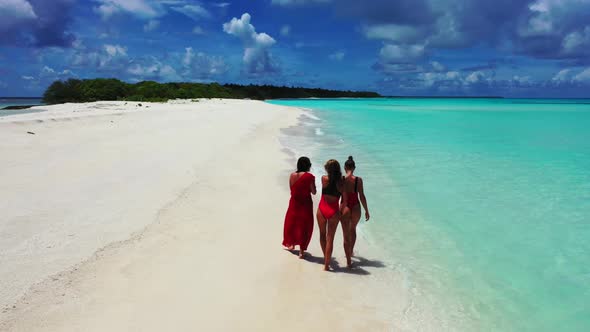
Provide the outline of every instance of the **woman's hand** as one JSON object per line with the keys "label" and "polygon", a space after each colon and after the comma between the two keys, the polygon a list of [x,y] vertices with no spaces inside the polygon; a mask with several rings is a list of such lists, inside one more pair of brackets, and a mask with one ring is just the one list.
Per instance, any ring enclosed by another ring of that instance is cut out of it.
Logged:
{"label": "woman's hand", "polygon": [[369,221],[370,217],[370,215],[368,211],[365,211],[365,215],[366,221]]}

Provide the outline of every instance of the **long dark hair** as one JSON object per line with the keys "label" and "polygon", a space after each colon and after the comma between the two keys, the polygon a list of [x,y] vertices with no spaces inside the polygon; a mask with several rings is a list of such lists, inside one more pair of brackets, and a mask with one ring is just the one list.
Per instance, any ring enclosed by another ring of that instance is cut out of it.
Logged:
{"label": "long dark hair", "polygon": [[346,161],[344,166],[345,170],[347,170],[354,171],[356,167],[355,165],[355,161],[354,161],[352,156],[349,156],[347,161]]}
{"label": "long dark hair", "polygon": [[309,172],[309,171],[311,167],[311,162],[309,158],[304,156],[303,156],[299,158],[297,162],[297,172]]}
{"label": "long dark hair", "polygon": [[333,159],[329,159],[326,163],[324,167],[328,175],[329,185],[330,186],[337,186],[340,182],[342,179],[342,174],[340,165],[338,161]]}

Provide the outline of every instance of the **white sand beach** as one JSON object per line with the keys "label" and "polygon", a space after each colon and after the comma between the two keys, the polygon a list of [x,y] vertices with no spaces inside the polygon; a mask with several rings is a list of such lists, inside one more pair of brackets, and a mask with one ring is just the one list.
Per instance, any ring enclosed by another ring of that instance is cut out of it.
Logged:
{"label": "white sand beach", "polygon": [[[340,268],[335,272],[323,272],[316,226],[310,250],[312,257],[305,262],[281,248],[283,220],[289,197],[287,178],[294,164],[279,143],[280,128],[294,126],[303,111],[256,101],[228,100],[202,100],[198,102],[166,103],[105,102],[42,106],[43,112],[0,117],[0,315],[1,331],[378,331],[406,330],[402,315],[408,304],[391,280],[381,280],[375,272],[382,267],[370,262],[349,273]],[[345,262],[339,236],[333,253],[339,262]]]}

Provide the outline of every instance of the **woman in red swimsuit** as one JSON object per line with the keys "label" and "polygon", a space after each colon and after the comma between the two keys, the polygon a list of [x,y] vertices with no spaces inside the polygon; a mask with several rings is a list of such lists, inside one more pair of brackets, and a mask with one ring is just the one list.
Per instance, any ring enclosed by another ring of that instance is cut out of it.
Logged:
{"label": "woman in red swimsuit", "polygon": [[[361,217],[361,208],[359,202],[362,204],[365,211],[365,218],[367,222],[370,218],[370,216],[364,191],[363,179],[354,175],[355,168],[355,163],[352,156],[349,157],[344,166],[346,174],[343,185],[347,198],[347,203],[343,210],[343,225],[349,225],[348,230],[349,236],[344,236],[345,240],[345,250],[347,258],[347,263],[350,267],[352,262],[351,262],[350,258],[353,254],[356,240],[356,229]],[[347,246],[346,239],[350,241]]]}
{"label": "woman in red swimsuit", "polygon": [[340,197],[343,190],[343,182],[340,164],[335,160],[331,159],[325,164],[324,168],[328,175],[322,176],[322,195],[317,213],[318,224],[320,231],[320,243],[324,256],[324,270],[329,271],[333,247],[334,238],[341,215],[340,210]]}
{"label": "woman in red swimsuit", "polygon": [[289,250],[293,250],[296,244],[300,246],[299,258],[303,258],[312,236],[313,228],[313,202],[310,194],[316,194],[315,177],[309,173],[311,165],[309,158],[305,157],[300,157],[297,163],[297,171],[290,175],[289,183],[291,191],[291,196],[288,209],[285,217],[283,246],[287,247]]}

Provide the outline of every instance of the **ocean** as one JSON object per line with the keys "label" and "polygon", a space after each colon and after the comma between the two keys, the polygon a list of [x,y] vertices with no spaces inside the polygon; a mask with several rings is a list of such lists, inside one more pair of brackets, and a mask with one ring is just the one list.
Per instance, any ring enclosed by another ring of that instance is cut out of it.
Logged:
{"label": "ocean", "polygon": [[309,108],[312,115],[302,120],[307,138],[291,148],[299,154],[310,154],[316,176],[323,174],[323,163],[331,158],[344,162],[350,154],[355,157],[358,175],[363,177],[372,219],[359,227],[365,241],[377,250],[391,273],[402,273],[414,307],[433,310],[441,330],[482,331],[590,331],[590,100],[529,99],[443,99],[384,98],[380,99],[283,100],[268,101],[276,104]]}
{"label": "ocean", "polygon": [[20,98],[0,97],[0,116],[4,116],[8,115],[24,113],[31,113],[32,111],[27,109],[21,110],[3,110],[4,107],[8,106],[31,105],[42,105],[42,101],[41,98]]}

